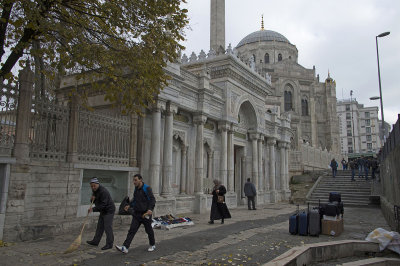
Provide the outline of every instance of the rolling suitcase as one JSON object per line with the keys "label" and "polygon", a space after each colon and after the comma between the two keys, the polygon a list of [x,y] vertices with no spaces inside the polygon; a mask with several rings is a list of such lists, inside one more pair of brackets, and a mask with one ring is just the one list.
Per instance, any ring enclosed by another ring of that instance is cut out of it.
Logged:
{"label": "rolling suitcase", "polygon": [[341,202],[341,194],[337,192],[330,192],[329,195],[329,202],[335,202],[333,201]]}
{"label": "rolling suitcase", "polygon": [[289,219],[289,230],[290,234],[294,234],[294,235],[298,233],[298,229],[299,213],[299,205],[297,205],[298,208],[296,213],[290,216]]}
{"label": "rolling suitcase", "polygon": [[319,211],[319,207],[314,207],[309,213],[309,234],[312,236],[319,236],[319,235],[321,231],[321,219]]}
{"label": "rolling suitcase", "polygon": [[299,214],[299,228],[298,226],[299,235],[306,236],[308,235],[308,210],[307,212],[303,211],[303,212]]}
{"label": "rolling suitcase", "polygon": [[337,204],[333,203],[329,203],[326,205],[325,214],[327,216],[331,216],[333,217],[339,215],[340,213],[339,209]]}

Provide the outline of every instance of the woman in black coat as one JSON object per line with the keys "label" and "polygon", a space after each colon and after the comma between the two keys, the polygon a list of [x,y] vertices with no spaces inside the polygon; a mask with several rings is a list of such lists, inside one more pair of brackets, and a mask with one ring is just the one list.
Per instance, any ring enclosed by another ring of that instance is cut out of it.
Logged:
{"label": "woman in black coat", "polygon": [[[229,211],[225,203],[225,199],[226,189],[221,183],[219,180],[214,180],[214,187],[212,193],[213,196],[212,201],[211,209],[210,218],[209,224],[214,224],[214,220],[218,220],[221,219],[221,224],[224,224],[224,219],[227,218],[231,218],[230,212]],[[220,200],[217,199],[220,198]]]}

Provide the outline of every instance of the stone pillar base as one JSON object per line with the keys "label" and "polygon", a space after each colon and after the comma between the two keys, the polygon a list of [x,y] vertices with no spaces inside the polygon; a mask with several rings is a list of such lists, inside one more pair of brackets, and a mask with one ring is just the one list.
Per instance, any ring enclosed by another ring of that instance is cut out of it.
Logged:
{"label": "stone pillar base", "polygon": [[[195,194],[194,205],[194,213],[197,214],[204,214],[208,213],[207,195],[203,194],[197,194],[196,196]],[[211,204],[210,205],[211,207]]]}
{"label": "stone pillar base", "polygon": [[227,192],[229,193],[225,194],[225,200],[226,204],[228,207],[229,208],[237,208],[237,194],[234,192]]}
{"label": "stone pillar base", "polygon": [[268,191],[264,192],[264,204],[269,203],[271,203],[271,191]]}
{"label": "stone pillar base", "polygon": [[278,200],[278,192],[276,190],[272,190],[271,192],[270,190],[270,203],[276,203]]}
{"label": "stone pillar base", "polygon": [[291,190],[284,190],[284,200],[285,200],[289,201],[291,196]]}
{"label": "stone pillar base", "polygon": [[174,198],[169,198],[159,197],[159,195],[156,199],[156,204],[154,212],[153,217],[158,216],[166,215],[167,214],[171,214],[176,215],[176,199]]}
{"label": "stone pillar base", "polygon": [[264,197],[265,193],[261,191],[256,195],[256,205],[258,206],[264,204],[265,202],[265,201]]}

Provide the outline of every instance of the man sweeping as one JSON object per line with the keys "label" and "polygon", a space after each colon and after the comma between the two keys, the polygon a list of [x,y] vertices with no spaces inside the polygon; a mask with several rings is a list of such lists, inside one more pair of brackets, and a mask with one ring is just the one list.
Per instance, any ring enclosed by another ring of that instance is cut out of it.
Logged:
{"label": "man sweeping", "polygon": [[88,209],[88,213],[92,212],[100,212],[99,216],[95,235],[92,241],[86,241],[90,245],[98,246],[104,232],[105,230],[106,236],[106,245],[100,249],[105,250],[113,248],[114,237],[112,227],[113,219],[115,211],[115,205],[108,190],[100,184],[98,179],[94,176],[90,181],[90,185],[93,193],[91,197],[91,201],[94,201],[95,207]]}

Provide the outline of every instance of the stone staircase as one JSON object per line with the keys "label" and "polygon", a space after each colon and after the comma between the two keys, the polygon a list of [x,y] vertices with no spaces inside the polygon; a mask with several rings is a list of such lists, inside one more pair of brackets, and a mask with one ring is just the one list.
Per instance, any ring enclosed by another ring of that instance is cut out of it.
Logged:
{"label": "stone staircase", "polygon": [[315,184],[308,194],[306,202],[313,206],[318,205],[319,199],[321,203],[327,203],[329,198],[329,192],[337,192],[341,193],[341,197],[343,202],[344,202],[344,206],[366,206],[370,205],[371,187],[372,185],[371,176],[367,182],[364,178],[358,178],[358,172],[356,172],[355,181],[351,181],[351,170],[338,170],[336,178],[332,178],[331,172],[327,175],[323,175],[319,177]]}

